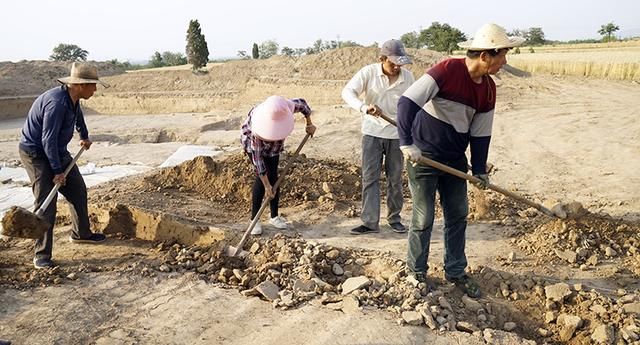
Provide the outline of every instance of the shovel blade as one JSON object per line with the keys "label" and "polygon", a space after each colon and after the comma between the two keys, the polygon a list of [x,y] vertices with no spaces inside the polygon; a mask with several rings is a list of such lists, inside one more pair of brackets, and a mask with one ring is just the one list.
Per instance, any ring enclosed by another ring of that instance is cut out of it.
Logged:
{"label": "shovel blade", "polygon": [[47,221],[39,217],[35,214],[19,206],[12,206],[5,214],[2,219],[2,235],[12,237],[38,239],[42,238],[44,234],[51,226]]}
{"label": "shovel blade", "polygon": [[250,253],[246,251],[233,246],[227,246],[225,249],[224,253],[226,256],[244,258]]}

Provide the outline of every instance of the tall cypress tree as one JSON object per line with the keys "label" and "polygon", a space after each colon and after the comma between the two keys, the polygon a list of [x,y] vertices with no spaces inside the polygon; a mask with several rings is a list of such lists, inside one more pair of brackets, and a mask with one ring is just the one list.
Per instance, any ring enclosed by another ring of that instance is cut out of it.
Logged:
{"label": "tall cypress tree", "polygon": [[204,36],[201,32],[201,28],[198,20],[191,20],[188,27],[187,36],[186,54],[189,63],[191,64],[194,71],[207,65],[209,54],[207,43]]}
{"label": "tall cypress tree", "polygon": [[259,48],[257,44],[255,43],[253,43],[252,52],[252,58],[254,59],[258,59],[259,57]]}

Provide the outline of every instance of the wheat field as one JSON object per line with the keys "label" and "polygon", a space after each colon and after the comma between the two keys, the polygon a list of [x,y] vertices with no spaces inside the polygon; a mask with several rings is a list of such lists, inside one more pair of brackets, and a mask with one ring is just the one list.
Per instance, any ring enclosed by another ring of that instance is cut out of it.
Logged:
{"label": "wheat field", "polygon": [[520,54],[511,53],[507,56],[509,65],[533,74],[539,73],[559,75],[569,75],[618,80],[640,81],[640,41],[632,41],[608,43],[584,44],[549,46],[533,47],[534,52],[530,52],[530,47],[520,47]]}

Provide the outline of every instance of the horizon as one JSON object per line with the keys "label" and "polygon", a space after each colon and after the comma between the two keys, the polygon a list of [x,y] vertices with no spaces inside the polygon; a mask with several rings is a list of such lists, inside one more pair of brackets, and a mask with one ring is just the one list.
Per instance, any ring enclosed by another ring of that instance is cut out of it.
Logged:
{"label": "horizon", "polygon": [[[548,41],[566,41],[602,38],[597,32],[602,25],[612,22],[621,28],[614,36],[621,38],[640,35],[640,25],[637,21],[637,15],[640,11],[640,2],[629,0],[618,1],[615,5],[593,0],[560,2],[549,0],[540,0],[533,6],[496,1],[484,2],[481,8],[474,8],[475,3],[468,0],[460,0],[454,3],[438,3],[416,2],[394,7],[382,0],[358,1],[325,0],[321,3],[301,3],[288,0],[273,0],[261,2],[241,1],[220,5],[194,0],[187,0],[180,3],[112,0],[109,4],[79,2],[75,0],[65,2],[65,6],[36,0],[6,3],[4,13],[10,14],[0,21],[1,46],[0,61],[48,60],[55,46],[61,43],[74,44],[89,52],[86,60],[99,61],[113,60],[135,62],[148,61],[155,52],[185,52],[186,33],[190,20],[198,20],[208,45],[211,60],[237,57],[237,51],[243,50],[250,54],[252,44],[274,39],[280,47],[305,48],[310,46],[318,39],[325,40],[352,41],[365,46],[429,27],[432,22],[445,23],[461,30],[469,39],[481,25],[491,21],[502,26],[508,31],[541,27]],[[85,24],[84,19],[75,22],[72,18],[84,18],[99,11],[101,19]],[[426,13],[422,16],[410,17],[405,13]],[[574,17],[573,24],[564,23],[569,16]],[[395,9],[398,15],[388,16]]]}

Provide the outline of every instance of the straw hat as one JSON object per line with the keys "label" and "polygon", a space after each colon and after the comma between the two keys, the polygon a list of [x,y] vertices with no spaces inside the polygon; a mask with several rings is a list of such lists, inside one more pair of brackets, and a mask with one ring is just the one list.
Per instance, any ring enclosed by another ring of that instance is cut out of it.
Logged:
{"label": "straw hat", "polygon": [[458,44],[461,48],[469,50],[482,50],[495,49],[510,48],[521,45],[526,40],[521,37],[508,37],[504,28],[498,25],[491,23],[484,25],[479,29],[471,40]]}
{"label": "straw hat", "polygon": [[110,87],[107,83],[99,80],[96,66],[84,63],[80,63],[74,62],[71,67],[70,76],[58,79],[59,82],[63,84],[95,84],[99,83],[105,87]]}
{"label": "straw hat", "polygon": [[294,127],[294,119],[293,114],[295,107],[294,103],[288,99],[280,96],[270,96],[262,103],[255,107],[252,113],[251,125],[253,133],[266,140],[271,141],[283,140],[291,133]]}

